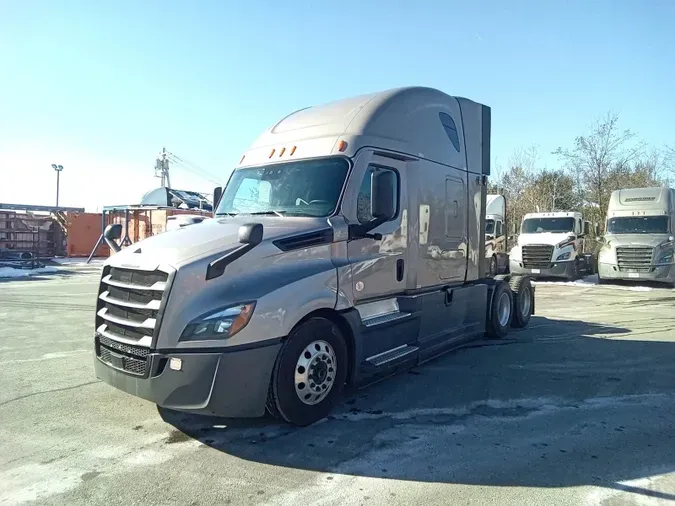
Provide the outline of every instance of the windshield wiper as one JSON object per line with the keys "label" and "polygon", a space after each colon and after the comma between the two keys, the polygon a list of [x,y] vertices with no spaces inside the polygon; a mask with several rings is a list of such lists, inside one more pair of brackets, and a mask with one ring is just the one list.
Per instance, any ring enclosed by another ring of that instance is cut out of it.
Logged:
{"label": "windshield wiper", "polygon": [[286,211],[270,210],[266,211],[261,211],[248,213],[248,214],[253,215],[275,215],[281,217],[286,213]]}
{"label": "windshield wiper", "polygon": [[226,216],[233,217],[237,215],[237,213],[225,212],[220,212],[215,214],[217,215],[215,216]]}

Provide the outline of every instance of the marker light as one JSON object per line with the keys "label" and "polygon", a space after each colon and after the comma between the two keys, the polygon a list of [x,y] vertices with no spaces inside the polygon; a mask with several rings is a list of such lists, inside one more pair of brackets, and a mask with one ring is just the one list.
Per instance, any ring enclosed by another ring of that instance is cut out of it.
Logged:
{"label": "marker light", "polygon": [[182,370],[182,359],[174,357],[173,356],[170,360],[169,364],[169,368],[173,370],[178,371]]}
{"label": "marker light", "polygon": [[270,153],[268,158],[270,158],[271,159],[275,152],[275,149],[273,148]]}
{"label": "marker light", "polygon": [[338,143],[338,151],[343,152],[346,150],[347,146],[348,145],[346,141],[342,140]]}
{"label": "marker light", "polygon": [[288,155],[293,156],[296,150],[297,146],[293,146],[291,149],[290,154]]}
{"label": "marker light", "polygon": [[286,150],[286,148],[284,147],[280,150],[279,157],[282,157]]}

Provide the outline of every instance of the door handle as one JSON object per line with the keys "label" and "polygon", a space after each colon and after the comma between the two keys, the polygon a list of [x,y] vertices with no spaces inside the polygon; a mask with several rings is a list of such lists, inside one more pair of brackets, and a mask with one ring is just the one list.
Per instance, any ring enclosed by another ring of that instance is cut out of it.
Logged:
{"label": "door handle", "polygon": [[458,216],[458,201],[454,200],[456,201],[453,201],[453,205],[454,217],[457,218]]}
{"label": "door handle", "polygon": [[396,278],[398,282],[402,281],[403,280],[404,270],[404,260],[402,259],[398,259],[396,265]]}

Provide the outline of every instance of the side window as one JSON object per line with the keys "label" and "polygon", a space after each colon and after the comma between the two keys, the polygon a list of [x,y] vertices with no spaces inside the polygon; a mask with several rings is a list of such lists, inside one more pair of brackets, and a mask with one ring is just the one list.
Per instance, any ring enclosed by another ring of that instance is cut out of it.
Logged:
{"label": "side window", "polygon": [[440,112],[439,117],[441,122],[449,139],[457,152],[460,152],[460,144],[459,137],[456,125],[453,119],[450,115]]}
{"label": "side window", "polygon": [[242,210],[248,210],[255,207],[259,204],[266,204],[270,202],[271,184],[269,181],[247,178],[242,180],[242,181],[233,200],[233,205]]}
{"label": "side window", "polygon": [[394,200],[398,212],[399,194],[399,183],[398,174],[393,170],[380,167],[369,166],[364,175],[361,185],[357,200],[357,217],[360,223],[365,223],[372,221],[373,217],[371,213],[371,207],[370,203],[371,195],[371,179],[373,171],[390,171],[395,173],[397,182],[394,191]]}

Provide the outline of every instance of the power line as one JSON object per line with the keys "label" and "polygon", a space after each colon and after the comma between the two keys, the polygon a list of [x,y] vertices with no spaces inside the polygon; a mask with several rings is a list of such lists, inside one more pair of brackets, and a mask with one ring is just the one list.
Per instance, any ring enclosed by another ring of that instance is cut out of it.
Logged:
{"label": "power line", "polygon": [[176,155],[172,153],[169,153],[169,157],[172,163],[181,168],[215,184],[221,184],[217,177],[193,163],[187,161]]}

